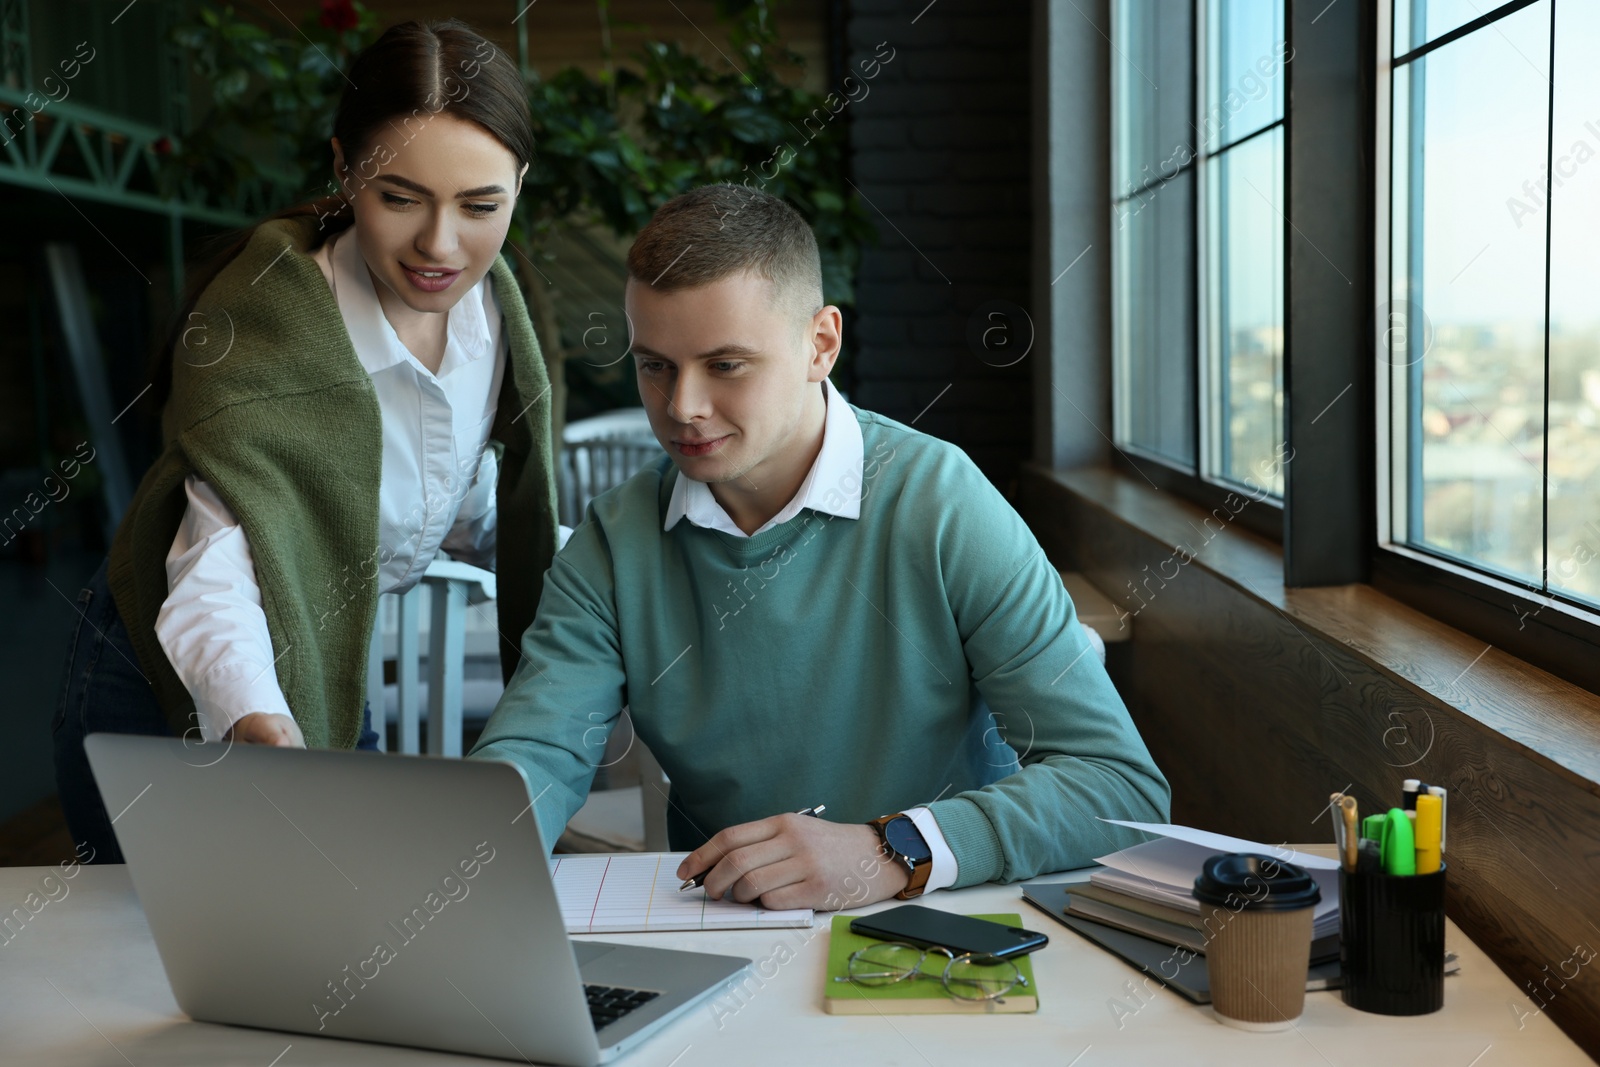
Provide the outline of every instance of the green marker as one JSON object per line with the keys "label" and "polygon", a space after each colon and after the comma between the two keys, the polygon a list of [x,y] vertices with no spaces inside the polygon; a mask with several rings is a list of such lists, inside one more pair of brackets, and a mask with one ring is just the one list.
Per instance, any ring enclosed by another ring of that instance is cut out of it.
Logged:
{"label": "green marker", "polygon": [[1415,845],[1413,825],[1402,808],[1391,808],[1384,817],[1383,833],[1380,840],[1382,869],[1385,874],[1393,876],[1414,876],[1416,872],[1415,861]]}
{"label": "green marker", "polygon": [[1361,838],[1377,842],[1382,840],[1383,825],[1386,820],[1386,816],[1381,814],[1373,814],[1365,817],[1362,822]]}

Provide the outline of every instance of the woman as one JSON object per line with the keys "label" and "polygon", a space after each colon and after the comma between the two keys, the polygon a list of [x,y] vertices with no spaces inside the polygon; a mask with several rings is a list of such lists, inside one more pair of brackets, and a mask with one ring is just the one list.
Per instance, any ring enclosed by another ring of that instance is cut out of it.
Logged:
{"label": "woman", "polygon": [[333,125],[335,194],[287,210],[257,225],[218,259],[178,319],[163,380],[163,449],[124,516],[107,560],[80,594],[54,726],[58,788],[73,837],[100,862],[120,862],[111,822],[83,755],[83,737],[95,731],[182,736],[210,748],[192,762],[214,762],[232,742],[375,749],[364,692],[366,659],[379,594],[412,588],[440,549],[468,562],[497,567],[502,660],[508,678],[557,542],[548,380],[524,303],[500,252],[534,144],[520,73],[506,55],[459,20],[394,26],[354,60]]}

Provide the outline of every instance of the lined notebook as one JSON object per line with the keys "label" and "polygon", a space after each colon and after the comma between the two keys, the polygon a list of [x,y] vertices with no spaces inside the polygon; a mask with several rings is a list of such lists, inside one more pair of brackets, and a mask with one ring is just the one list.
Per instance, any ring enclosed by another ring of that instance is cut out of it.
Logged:
{"label": "lined notebook", "polygon": [[552,876],[568,933],[602,933],[788,927],[810,927],[813,919],[812,909],[772,910],[753,905],[709,898],[703,888],[677,892],[682,882],[674,873],[686,853],[673,853],[630,853],[611,855],[562,855],[549,858]]}

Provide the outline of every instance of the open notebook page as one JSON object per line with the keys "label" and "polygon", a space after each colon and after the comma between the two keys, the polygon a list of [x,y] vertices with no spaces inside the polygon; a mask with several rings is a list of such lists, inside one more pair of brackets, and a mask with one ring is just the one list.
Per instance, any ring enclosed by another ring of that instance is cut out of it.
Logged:
{"label": "open notebook page", "polygon": [[595,855],[563,855],[550,857],[551,872],[568,933],[600,933],[780,927],[809,927],[814,917],[811,909],[776,910],[709,898],[701,887],[678,893],[682,881],[674,873],[686,852]]}

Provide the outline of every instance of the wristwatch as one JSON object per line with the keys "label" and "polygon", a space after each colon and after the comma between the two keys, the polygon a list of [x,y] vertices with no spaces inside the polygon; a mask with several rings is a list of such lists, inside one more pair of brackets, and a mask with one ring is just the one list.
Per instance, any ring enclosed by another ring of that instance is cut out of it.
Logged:
{"label": "wristwatch", "polygon": [[921,895],[931,874],[932,852],[913,819],[903,813],[890,813],[867,823],[878,832],[891,859],[905,868],[909,874],[908,885],[895,896],[899,899],[911,899]]}

